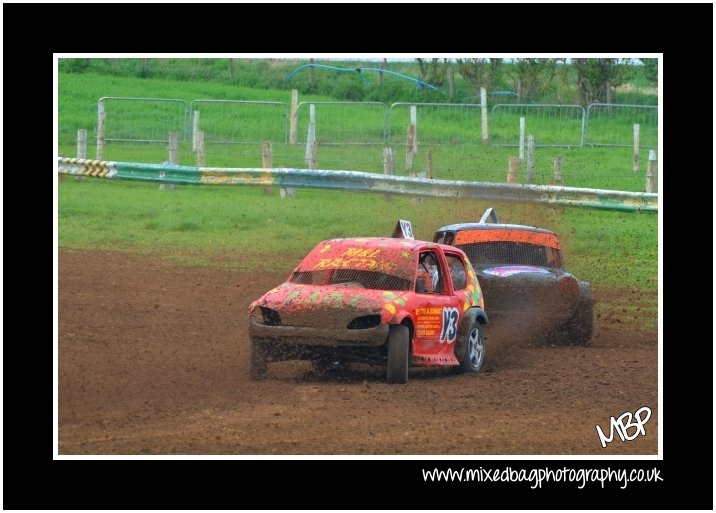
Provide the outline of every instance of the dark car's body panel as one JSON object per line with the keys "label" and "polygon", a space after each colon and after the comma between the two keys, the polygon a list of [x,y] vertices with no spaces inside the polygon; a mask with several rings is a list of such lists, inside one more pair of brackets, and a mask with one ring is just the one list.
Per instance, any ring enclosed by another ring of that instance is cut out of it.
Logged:
{"label": "dark car's body panel", "polygon": [[[442,227],[435,232],[434,241],[456,246],[466,253],[477,273],[486,302],[490,307],[491,319],[499,332],[509,331],[510,335],[528,338],[546,337],[570,324],[580,310],[588,309],[591,316],[591,291],[588,283],[581,281],[564,270],[560,241],[555,233],[546,229],[523,225],[479,222],[481,223],[458,223]],[[583,338],[591,338],[591,324],[575,338],[575,343],[584,343]]]}

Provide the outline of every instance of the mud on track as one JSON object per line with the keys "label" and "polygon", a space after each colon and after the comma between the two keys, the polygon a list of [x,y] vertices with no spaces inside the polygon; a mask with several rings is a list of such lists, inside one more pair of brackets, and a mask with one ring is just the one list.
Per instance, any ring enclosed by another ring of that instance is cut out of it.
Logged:
{"label": "mud on track", "polygon": [[[596,319],[594,339],[589,347],[555,347],[488,340],[486,365],[479,375],[457,375],[437,369],[411,369],[408,385],[385,385],[383,368],[358,365],[345,375],[327,378],[315,375],[307,361],[270,364],[268,380],[254,383],[248,379],[247,304],[285,279],[285,274],[235,272],[170,265],[142,255],[99,252],[60,251],[59,260],[59,454],[224,454],[387,454],[485,455],[492,454],[657,454],[657,332],[646,332],[616,315]],[[644,435],[625,443],[617,438],[603,450],[594,427],[598,424],[609,433],[609,418],[644,406],[653,410]],[[619,300],[653,307],[657,297],[630,290],[595,290],[596,301]]]}

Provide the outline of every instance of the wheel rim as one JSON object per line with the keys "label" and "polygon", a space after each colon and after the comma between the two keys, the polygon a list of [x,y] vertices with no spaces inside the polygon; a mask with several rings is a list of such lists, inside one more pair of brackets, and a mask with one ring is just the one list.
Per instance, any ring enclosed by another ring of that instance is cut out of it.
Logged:
{"label": "wheel rim", "polygon": [[468,358],[472,368],[478,368],[481,366],[484,354],[484,348],[482,338],[479,330],[476,326],[470,333],[468,340]]}

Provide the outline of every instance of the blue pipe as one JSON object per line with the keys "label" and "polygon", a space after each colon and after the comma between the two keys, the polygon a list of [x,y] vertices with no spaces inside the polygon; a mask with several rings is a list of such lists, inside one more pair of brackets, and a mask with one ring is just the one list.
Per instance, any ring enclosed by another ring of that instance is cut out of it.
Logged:
{"label": "blue pipe", "polygon": [[289,80],[301,70],[310,67],[314,67],[332,70],[342,72],[355,72],[359,73],[362,79],[367,82],[365,78],[361,75],[363,71],[370,71],[389,74],[397,77],[415,82],[420,88],[426,87],[439,92],[447,96],[445,91],[422,80],[399,73],[383,69],[366,67],[362,68],[349,68],[325,65],[321,64],[305,64],[300,66],[288,75],[287,80]]}

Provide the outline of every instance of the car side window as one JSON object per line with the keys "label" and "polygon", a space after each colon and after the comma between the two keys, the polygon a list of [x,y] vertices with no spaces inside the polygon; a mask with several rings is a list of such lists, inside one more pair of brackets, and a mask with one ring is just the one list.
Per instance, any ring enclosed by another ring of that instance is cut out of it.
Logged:
{"label": "car side window", "polygon": [[439,261],[436,254],[431,251],[420,253],[418,265],[415,290],[419,293],[436,293],[441,294],[444,290],[444,282],[440,268]]}
{"label": "car side window", "polygon": [[446,256],[452,279],[454,288],[457,291],[465,289],[467,285],[467,274],[464,263],[459,256],[447,254]]}
{"label": "car side window", "polygon": [[556,249],[552,248],[547,248],[547,263],[548,267],[557,268],[561,268],[562,266],[560,251]]}

